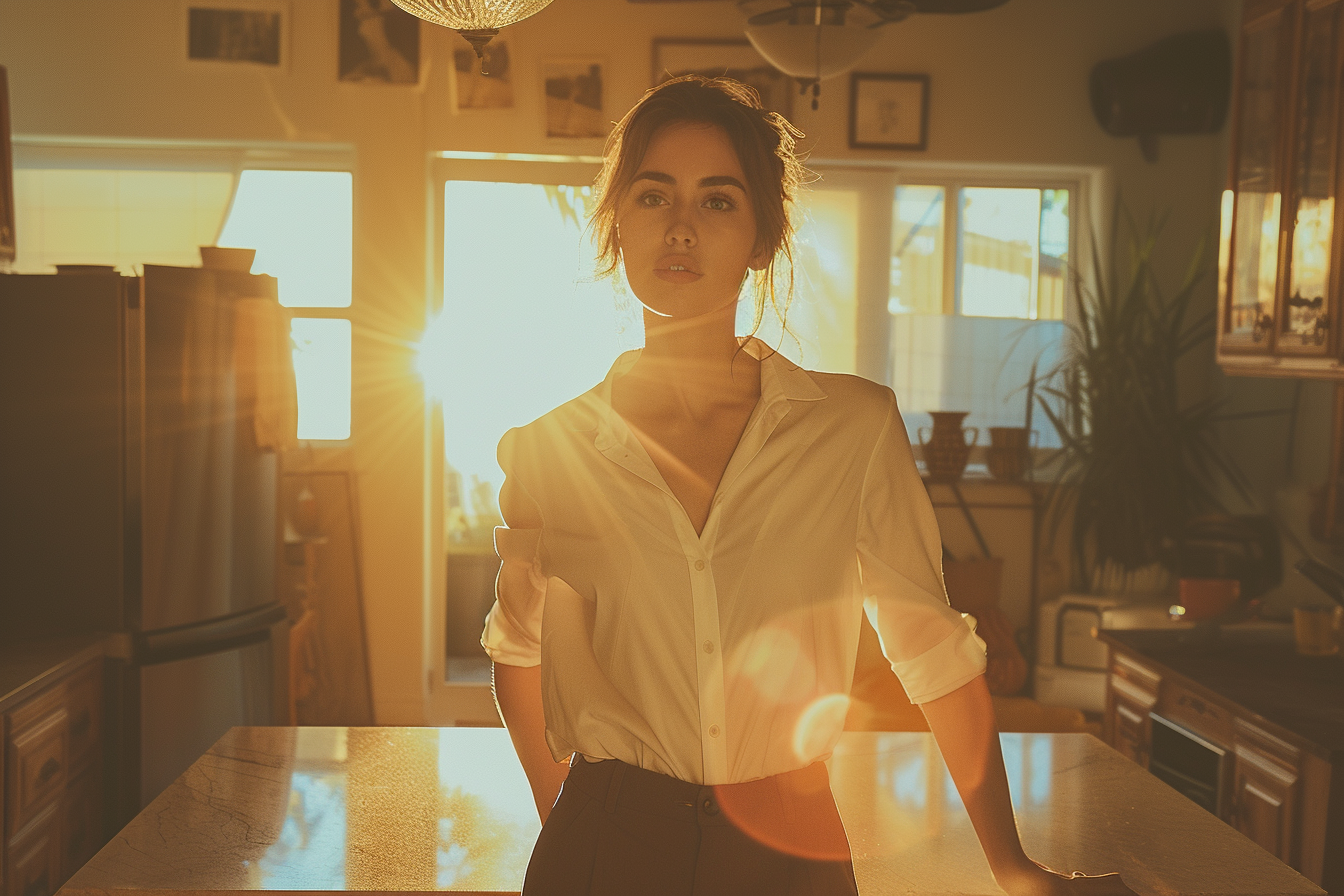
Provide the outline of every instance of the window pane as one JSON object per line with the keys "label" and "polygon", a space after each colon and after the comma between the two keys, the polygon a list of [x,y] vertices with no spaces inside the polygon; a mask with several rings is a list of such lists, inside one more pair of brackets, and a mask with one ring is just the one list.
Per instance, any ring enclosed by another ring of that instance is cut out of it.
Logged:
{"label": "window pane", "polygon": [[430,391],[442,398],[449,498],[449,539],[463,541],[479,533],[485,538],[502,476],[495,457],[498,440],[508,428],[526,423],[600,382],[620,349],[642,344],[642,326],[634,296],[628,296],[629,307],[618,313],[611,283],[593,280],[593,249],[583,233],[593,200],[589,187],[449,180],[444,186],[444,311],[422,345],[422,365]]}
{"label": "window pane", "polygon": [[14,171],[17,248],[14,270],[20,273],[49,273],[54,264],[112,264],[125,274],[133,274],[144,263],[189,266],[200,265],[198,246],[214,244],[233,189],[234,175],[224,172],[54,168],[19,168]]}
{"label": "window pane", "polygon": [[341,440],[351,437],[351,322],[340,319],[293,318],[291,326],[298,409],[298,439]]}
{"label": "window pane", "polygon": [[888,307],[892,314],[905,313],[938,314],[943,312],[944,222],[945,188],[936,186],[898,186],[896,192],[893,213],[890,289]]}
{"label": "window pane", "polygon": [[1036,269],[1039,251],[1041,209],[1041,191],[1036,189],[971,187],[960,189],[958,240],[957,310],[965,316],[1004,317],[1034,319],[1037,315]]}
{"label": "window pane", "polygon": [[219,239],[219,245],[254,248],[258,251],[251,271],[278,277],[281,304],[290,307],[349,307],[351,303],[352,239],[352,178],[349,172],[258,170],[243,171],[233,205]]}
{"label": "window pane", "polygon": [[1064,316],[1064,303],[1068,273],[1070,233],[1069,191],[1064,189],[1043,189],[1041,193],[1040,237],[1036,319],[1047,320],[1062,320]]}
{"label": "window pane", "polygon": [[[857,336],[856,332],[859,211],[859,192],[852,190],[814,188],[805,196],[806,210],[801,217],[794,248],[794,296],[787,313],[788,335],[783,335],[776,314],[767,307],[756,336],[771,345],[779,347],[787,356],[809,369],[853,374],[856,370]],[[737,318],[737,333],[751,333],[753,310],[753,290],[750,286],[742,291]],[[782,293],[787,275],[782,275],[778,287]]]}

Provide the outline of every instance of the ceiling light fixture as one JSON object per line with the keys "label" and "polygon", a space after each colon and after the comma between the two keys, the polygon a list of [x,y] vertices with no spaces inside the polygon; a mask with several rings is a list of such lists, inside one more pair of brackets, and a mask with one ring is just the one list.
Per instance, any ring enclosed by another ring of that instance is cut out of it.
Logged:
{"label": "ceiling light fixture", "polygon": [[393,0],[398,6],[421,19],[455,30],[470,43],[484,65],[484,49],[502,28],[532,16],[550,4],[553,0]]}
{"label": "ceiling light fixture", "polygon": [[918,8],[913,0],[784,0],[786,5],[760,11],[763,0],[739,0],[739,6],[749,14],[745,35],[758,52],[775,68],[799,81],[801,93],[812,92],[812,108],[817,110],[821,80],[850,71],[878,40],[880,26],[904,20]]}

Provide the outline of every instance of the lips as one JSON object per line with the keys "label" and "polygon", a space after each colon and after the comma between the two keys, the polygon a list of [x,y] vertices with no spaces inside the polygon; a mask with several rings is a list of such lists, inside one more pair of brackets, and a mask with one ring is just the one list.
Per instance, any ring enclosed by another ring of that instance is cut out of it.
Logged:
{"label": "lips", "polygon": [[655,266],[654,275],[665,282],[676,283],[689,283],[698,280],[703,275],[692,265],[688,256],[682,255],[669,255],[659,259]]}

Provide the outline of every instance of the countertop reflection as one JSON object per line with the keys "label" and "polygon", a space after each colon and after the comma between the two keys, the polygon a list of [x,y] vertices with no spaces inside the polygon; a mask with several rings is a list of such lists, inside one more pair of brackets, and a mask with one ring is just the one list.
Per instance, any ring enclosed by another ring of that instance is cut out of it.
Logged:
{"label": "countertop reflection", "polygon": [[[517,894],[539,825],[527,783],[505,730],[487,728],[237,728],[230,731],[66,884],[67,896],[133,890],[190,893],[248,891],[436,891]],[[1092,872],[1119,870],[1138,893],[1317,894],[1324,892],[1239,834],[1089,735],[1005,734],[1002,741],[1020,828],[1029,852],[1039,860]],[[833,785],[853,850],[860,889],[864,895],[919,893],[999,894],[936,746],[928,733],[853,733],[846,733],[831,763]]]}

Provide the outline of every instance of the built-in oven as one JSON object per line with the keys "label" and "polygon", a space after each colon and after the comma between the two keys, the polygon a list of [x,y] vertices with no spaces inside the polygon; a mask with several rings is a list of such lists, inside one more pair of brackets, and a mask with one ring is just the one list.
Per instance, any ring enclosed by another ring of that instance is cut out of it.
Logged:
{"label": "built-in oven", "polygon": [[1227,751],[1181,725],[1150,711],[1151,747],[1149,758],[1149,769],[1151,773],[1215,815],[1221,816],[1222,783]]}

